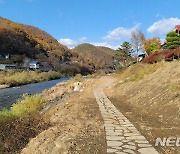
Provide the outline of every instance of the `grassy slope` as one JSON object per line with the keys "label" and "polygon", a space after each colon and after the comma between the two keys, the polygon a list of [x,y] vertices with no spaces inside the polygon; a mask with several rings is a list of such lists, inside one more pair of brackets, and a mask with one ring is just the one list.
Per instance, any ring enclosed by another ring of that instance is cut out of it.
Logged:
{"label": "grassy slope", "polygon": [[[112,89],[106,91],[106,93],[110,98],[110,99],[120,111],[122,111],[141,131],[148,138],[153,145],[157,137],[179,136],[180,128],[180,123],[179,119],[180,113],[179,114],[180,103],[180,79],[179,81],[180,73],[180,61],[175,61],[177,62],[150,64],[139,64],[132,66],[123,72],[115,76],[118,78],[117,83]],[[163,153],[165,151],[174,154],[180,152],[177,148],[163,148],[157,147]]]}

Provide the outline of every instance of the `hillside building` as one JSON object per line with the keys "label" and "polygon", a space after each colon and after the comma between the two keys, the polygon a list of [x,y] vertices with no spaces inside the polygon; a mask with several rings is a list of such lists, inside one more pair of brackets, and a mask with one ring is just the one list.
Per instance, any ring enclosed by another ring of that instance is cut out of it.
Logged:
{"label": "hillside building", "polygon": [[176,25],[174,30],[179,36],[180,34],[180,25]]}
{"label": "hillside building", "polygon": [[12,64],[0,64],[0,70],[12,69],[16,69],[18,67],[16,65]]}
{"label": "hillside building", "polygon": [[34,60],[35,61],[31,61],[29,65],[29,68],[32,69],[39,69],[40,67],[40,66],[39,62]]}

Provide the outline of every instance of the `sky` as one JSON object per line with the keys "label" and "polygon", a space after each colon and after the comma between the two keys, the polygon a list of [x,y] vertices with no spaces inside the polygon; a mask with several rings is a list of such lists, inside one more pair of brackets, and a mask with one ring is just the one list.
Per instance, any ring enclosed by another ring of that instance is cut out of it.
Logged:
{"label": "sky", "polygon": [[180,24],[180,11],[179,13],[180,0],[0,0],[0,16],[11,20],[17,22],[34,26],[39,28],[45,31],[51,35],[61,43],[71,48],[79,44],[84,43],[90,43],[96,45],[102,46],[106,46],[111,48],[116,49],[125,41],[130,41],[131,35],[133,31],[139,30],[143,32],[146,38],[159,37],[163,41],[167,32],[172,31],[176,25]]}

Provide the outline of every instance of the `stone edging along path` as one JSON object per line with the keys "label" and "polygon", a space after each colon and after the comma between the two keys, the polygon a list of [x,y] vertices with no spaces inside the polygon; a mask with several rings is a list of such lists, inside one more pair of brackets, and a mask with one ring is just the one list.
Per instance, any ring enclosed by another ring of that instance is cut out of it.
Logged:
{"label": "stone edging along path", "polygon": [[107,97],[104,93],[103,89],[111,85],[113,82],[111,79],[106,77],[105,80],[106,83],[94,89],[94,94],[104,121],[104,125],[107,143],[107,153],[110,154],[114,153],[117,154],[137,154],[135,153],[142,154],[158,154],[158,153],[153,147],[146,139],[124,115],[119,111],[116,108]]}

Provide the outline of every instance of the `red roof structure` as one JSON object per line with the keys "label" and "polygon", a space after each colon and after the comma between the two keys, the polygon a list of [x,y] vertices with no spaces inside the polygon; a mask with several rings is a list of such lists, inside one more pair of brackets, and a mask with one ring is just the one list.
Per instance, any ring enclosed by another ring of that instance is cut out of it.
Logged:
{"label": "red roof structure", "polygon": [[180,25],[176,25],[175,30],[176,30],[180,31]]}

